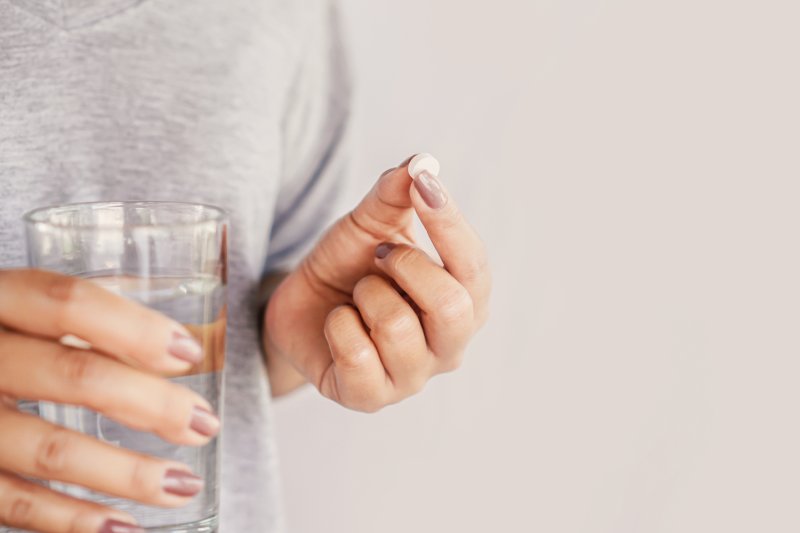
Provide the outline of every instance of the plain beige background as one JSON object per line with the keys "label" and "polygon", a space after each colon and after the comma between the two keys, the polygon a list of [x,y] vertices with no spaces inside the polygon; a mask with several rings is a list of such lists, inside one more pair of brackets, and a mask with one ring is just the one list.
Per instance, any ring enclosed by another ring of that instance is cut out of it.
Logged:
{"label": "plain beige background", "polygon": [[294,533],[524,532],[617,533],[800,532],[800,255],[798,249],[800,186],[800,10],[796,1],[679,0],[371,1],[348,0],[349,19],[360,86],[356,164],[358,196],[387,167],[420,149],[436,154],[443,164],[442,178],[489,244],[496,280],[491,321],[473,343],[462,371],[435,379],[420,396],[373,416],[347,412],[306,389],[276,406],[289,522]]}

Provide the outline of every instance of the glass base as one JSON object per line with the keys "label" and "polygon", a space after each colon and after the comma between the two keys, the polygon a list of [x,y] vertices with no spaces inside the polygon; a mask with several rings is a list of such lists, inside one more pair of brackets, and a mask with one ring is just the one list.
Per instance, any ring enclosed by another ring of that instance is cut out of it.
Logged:
{"label": "glass base", "polygon": [[144,528],[146,532],[157,533],[218,533],[218,515],[215,515],[199,521],[188,523],[167,526],[151,527]]}
{"label": "glass base", "polygon": [[[216,515],[196,522],[173,525],[169,526],[149,527],[144,528],[145,531],[155,533],[218,533],[218,518]],[[0,533],[27,533],[27,530],[16,529],[6,526],[0,525]]]}

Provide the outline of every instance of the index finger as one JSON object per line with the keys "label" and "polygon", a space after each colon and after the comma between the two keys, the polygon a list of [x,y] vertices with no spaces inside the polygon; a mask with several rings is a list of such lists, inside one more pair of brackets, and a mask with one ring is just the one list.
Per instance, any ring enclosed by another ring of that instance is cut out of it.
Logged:
{"label": "index finger", "polygon": [[406,170],[413,180],[410,193],[412,204],[428,234],[447,271],[467,289],[478,305],[483,304],[488,297],[490,282],[487,253],[484,244],[474,229],[467,221],[437,176],[439,164],[430,154],[419,154],[411,160]]}
{"label": "index finger", "polygon": [[159,313],[107,290],[87,280],[39,270],[28,269],[0,271],[0,325],[33,335],[57,339],[72,335],[88,342],[94,349],[110,355],[130,365],[165,374],[184,372],[203,358],[202,348],[183,326]]}

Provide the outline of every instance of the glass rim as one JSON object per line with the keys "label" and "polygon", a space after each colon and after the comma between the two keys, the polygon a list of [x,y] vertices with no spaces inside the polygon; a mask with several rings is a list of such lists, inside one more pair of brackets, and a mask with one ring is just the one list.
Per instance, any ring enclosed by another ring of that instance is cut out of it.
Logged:
{"label": "glass rim", "polygon": [[[57,229],[89,231],[119,231],[125,228],[175,228],[196,226],[211,223],[226,223],[229,217],[227,211],[215,205],[203,203],[175,201],[140,201],[94,201],[56,204],[34,208],[24,213],[21,219],[28,225],[39,225]],[[43,214],[60,210],[77,210],[81,208],[98,207],[124,207],[127,206],[158,207],[163,208],[171,206],[203,208],[204,218],[198,221],[147,224],[141,223],[135,223],[119,225],[103,224],[74,224],[53,222],[49,217],[43,218],[36,218]]]}

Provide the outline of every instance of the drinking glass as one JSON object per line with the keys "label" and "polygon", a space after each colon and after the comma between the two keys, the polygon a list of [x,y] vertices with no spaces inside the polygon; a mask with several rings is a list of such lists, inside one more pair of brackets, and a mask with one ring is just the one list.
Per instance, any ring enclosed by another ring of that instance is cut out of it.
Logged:
{"label": "drinking glass", "polygon": [[[201,394],[221,417],[226,318],[226,250],[227,216],[221,209],[206,205],[171,202],[104,202],[64,205],[38,209],[25,214],[29,266],[89,279],[105,288],[160,312],[183,324],[203,346],[205,359],[183,375],[168,378]],[[44,419],[121,447],[184,463],[205,480],[204,490],[183,507],[175,509],[159,508],[97,493],[81,487],[55,482],[46,482],[51,488],[128,512],[136,518],[141,526],[152,532],[217,532],[218,494],[218,436],[202,447],[182,446],[171,444],[152,434],[131,429],[86,408],[39,401],[33,408]],[[61,342],[80,344],[81,340],[67,335]]]}

